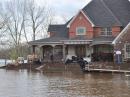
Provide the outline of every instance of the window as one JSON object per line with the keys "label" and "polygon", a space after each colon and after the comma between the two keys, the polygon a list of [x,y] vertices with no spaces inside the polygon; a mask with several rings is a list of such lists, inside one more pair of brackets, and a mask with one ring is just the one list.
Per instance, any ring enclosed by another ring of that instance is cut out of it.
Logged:
{"label": "window", "polygon": [[127,58],[130,58],[130,44],[126,44],[126,50]]}
{"label": "window", "polygon": [[112,34],[112,29],[109,27],[105,28],[102,28],[101,31],[101,35],[106,36],[111,36]]}
{"label": "window", "polygon": [[85,35],[86,33],[86,28],[84,27],[77,27],[76,30],[76,35]]}

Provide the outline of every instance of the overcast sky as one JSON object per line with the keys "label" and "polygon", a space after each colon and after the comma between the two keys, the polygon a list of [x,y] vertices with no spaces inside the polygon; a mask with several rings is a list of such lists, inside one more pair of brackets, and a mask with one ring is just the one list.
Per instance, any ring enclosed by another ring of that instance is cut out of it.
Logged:
{"label": "overcast sky", "polygon": [[73,16],[81,9],[91,1],[92,0],[36,0],[36,2],[40,5],[44,4],[45,3],[50,7],[51,7],[55,14],[55,19],[57,22],[58,23],[63,23],[64,19],[64,18],[68,20],[69,19]]}

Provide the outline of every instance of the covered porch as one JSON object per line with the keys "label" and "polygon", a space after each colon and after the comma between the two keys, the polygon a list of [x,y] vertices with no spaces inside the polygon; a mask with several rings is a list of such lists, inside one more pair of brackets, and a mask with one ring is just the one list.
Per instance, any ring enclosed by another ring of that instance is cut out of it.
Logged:
{"label": "covered porch", "polygon": [[58,44],[44,44],[40,45],[32,45],[32,55],[37,55],[41,62],[59,62],[63,61],[63,60],[65,56],[65,49],[64,45]]}
{"label": "covered porch", "polygon": [[62,41],[55,43],[57,42],[48,42],[44,43],[46,42],[38,43],[34,42],[31,44],[32,48],[32,54],[34,55],[38,55],[40,60],[43,62],[63,62],[65,61],[67,56],[72,56],[70,57],[75,56],[80,58],[83,57],[81,58],[87,57],[91,57],[92,52],[93,50],[90,46],[90,41],[84,40],[62,40]]}
{"label": "covered porch", "polygon": [[112,45],[108,44],[97,44],[99,45],[94,45],[92,46],[93,48],[92,60],[95,61],[100,61],[101,63],[101,61],[105,62],[105,61],[109,62],[113,62],[113,58],[114,54],[113,55],[114,50],[113,52],[114,47]]}
{"label": "covered porch", "polygon": [[116,38],[112,36],[98,36],[100,37],[95,37],[91,45],[93,49],[92,60],[95,61],[103,62],[101,61],[105,62],[105,61],[109,62],[113,62],[114,58],[113,59],[114,53],[114,46],[112,45],[112,41]]}

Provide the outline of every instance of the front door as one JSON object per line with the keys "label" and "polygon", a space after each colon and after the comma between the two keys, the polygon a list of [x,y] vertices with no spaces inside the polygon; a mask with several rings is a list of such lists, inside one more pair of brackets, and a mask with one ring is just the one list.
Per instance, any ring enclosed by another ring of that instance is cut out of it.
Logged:
{"label": "front door", "polygon": [[86,53],[86,49],[85,45],[76,45],[75,48],[75,52],[76,56],[81,57],[85,57]]}

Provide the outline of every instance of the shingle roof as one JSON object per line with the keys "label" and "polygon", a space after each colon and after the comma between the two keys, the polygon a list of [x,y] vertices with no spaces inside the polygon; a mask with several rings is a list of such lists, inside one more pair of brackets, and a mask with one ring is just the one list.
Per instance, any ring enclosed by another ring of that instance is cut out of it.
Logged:
{"label": "shingle roof", "polygon": [[116,44],[121,38],[122,37],[125,35],[123,34],[130,33],[130,22],[121,32],[114,40],[112,43],[112,44]]}
{"label": "shingle roof", "polygon": [[115,38],[116,37],[110,36],[109,37],[107,36],[108,37],[102,36],[98,37],[95,37],[93,40],[92,45],[102,44],[106,43],[104,44],[112,44],[112,43]]}
{"label": "shingle roof", "polygon": [[[89,4],[82,9],[84,12],[96,26],[106,27],[110,27],[115,25],[118,26],[126,26],[130,20],[130,2],[127,0],[92,0]],[[68,23],[73,19],[71,18],[66,24],[60,25],[50,25],[48,29],[48,32],[52,32],[54,33],[54,37],[64,37],[68,38],[68,28],[66,27]]]}
{"label": "shingle roof", "polygon": [[104,27],[115,25],[115,24],[120,25],[120,24],[111,13],[105,5],[101,0],[95,0],[91,1],[88,5],[83,8],[84,13],[85,13],[96,26],[102,26],[100,27],[104,26],[102,27],[106,26]]}
{"label": "shingle roof", "polygon": [[68,29],[65,24],[63,25],[50,25],[48,29],[48,32],[53,32],[54,36],[52,37],[68,37]]}
{"label": "shingle roof", "polygon": [[130,21],[130,2],[127,0],[103,0],[105,3],[113,13],[118,20],[119,20],[123,27],[124,26],[125,27]]}
{"label": "shingle roof", "polygon": [[62,40],[67,40],[67,38],[63,37],[48,37],[50,38],[41,39],[29,42],[29,44],[34,45],[42,44],[55,43],[62,43],[61,39]]}
{"label": "shingle roof", "polygon": [[[95,26],[104,27],[111,27],[115,25],[118,26],[126,26],[130,21],[130,2],[127,0],[92,0],[89,4],[82,9],[83,11],[87,16],[94,24]],[[69,32],[67,26],[72,19],[72,17],[66,24],[58,25],[50,25],[48,29],[48,32],[53,32],[54,34],[54,36],[49,38],[37,40],[29,43],[37,43],[48,42],[48,43],[55,42],[60,42],[60,40],[65,40],[69,39],[68,32]],[[98,37],[93,39],[93,44],[96,44],[105,40],[105,41],[110,42],[114,40],[114,37]],[[74,39],[70,39],[71,40],[85,40],[85,38],[83,37],[75,37]]]}

